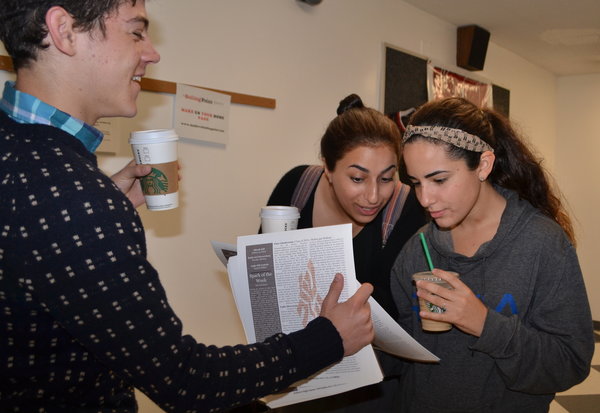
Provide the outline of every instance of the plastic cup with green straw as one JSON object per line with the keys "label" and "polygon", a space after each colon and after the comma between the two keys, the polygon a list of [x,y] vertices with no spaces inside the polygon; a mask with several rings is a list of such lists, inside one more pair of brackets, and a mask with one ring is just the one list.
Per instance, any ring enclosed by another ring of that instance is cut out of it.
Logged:
{"label": "plastic cup with green straw", "polygon": [[419,234],[421,242],[426,258],[429,268],[432,271],[434,268],[431,258],[426,240],[424,235],[421,231]]}
{"label": "plastic cup with green straw", "polygon": [[[423,330],[436,332],[447,331],[452,328],[452,324],[448,322],[434,320],[426,318],[421,318],[421,323]],[[424,298],[419,297],[419,307],[421,312],[440,313],[446,312],[446,309],[444,305],[440,306],[435,305]],[[425,272],[421,272],[413,275],[413,280],[415,281],[422,280],[436,283],[438,286],[442,286],[445,288],[452,289],[451,285],[438,277],[431,277]],[[434,268],[424,234],[420,231],[419,235],[425,255],[430,271],[433,271]],[[428,275],[425,278],[424,275]]]}

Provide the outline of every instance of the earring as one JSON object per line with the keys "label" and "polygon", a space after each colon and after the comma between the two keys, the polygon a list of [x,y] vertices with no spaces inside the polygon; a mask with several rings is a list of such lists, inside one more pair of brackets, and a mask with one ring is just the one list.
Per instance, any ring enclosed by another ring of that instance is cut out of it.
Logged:
{"label": "earring", "polygon": [[480,178],[478,178],[480,182],[486,181],[485,180],[485,178],[481,176],[478,177]]}

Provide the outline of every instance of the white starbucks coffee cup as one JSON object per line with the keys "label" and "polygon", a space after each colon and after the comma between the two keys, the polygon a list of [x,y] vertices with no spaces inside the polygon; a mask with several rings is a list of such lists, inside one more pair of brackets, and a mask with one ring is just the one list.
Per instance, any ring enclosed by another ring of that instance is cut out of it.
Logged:
{"label": "white starbucks coffee cup", "polygon": [[261,228],[263,233],[277,232],[284,231],[288,231],[297,229],[300,213],[296,207],[288,206],[266,206],[261,208],[260,214],[261,222]]}
{"label": "white starbucks coffee cup", "polygon": [[154,130],[137,131],[131,132],[129,142],[131,144],[134,157],[137,164],[149,164],[152,168],[150,174],[141,178],[141,184],[148,209],[153,211],[174,209],[178,207],[178,161],[177,146],[178,136],[173,129],[158,129]]}

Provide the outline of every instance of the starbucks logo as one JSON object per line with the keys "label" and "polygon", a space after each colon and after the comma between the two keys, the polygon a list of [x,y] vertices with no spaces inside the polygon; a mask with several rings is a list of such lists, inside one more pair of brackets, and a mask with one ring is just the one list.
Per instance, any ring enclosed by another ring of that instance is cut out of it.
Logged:
{"label": "starbucks logo", "polygon": [[444,313],[445,311],[445,309],[435,305],[427,301],[426,301],[425,305],[429,312],[438,313]]}
{"label": "starbucks logo", "polygon": [[152,168],[150,174],[146,175],[141,180],[142,189],[145,194],[152,195],[158,195],[167,193],[168,189],[168,179],[166,175],[158,169]]}

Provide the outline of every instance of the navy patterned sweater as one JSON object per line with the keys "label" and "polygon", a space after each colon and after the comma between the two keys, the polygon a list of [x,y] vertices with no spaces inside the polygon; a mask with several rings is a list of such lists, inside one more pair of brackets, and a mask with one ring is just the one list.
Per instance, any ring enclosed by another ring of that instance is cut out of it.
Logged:
{"label": "navy patterned sweater", "polygon": [[199,344],[191,336],[183,336],[181,322],[170,307],[156,272],[147,260],[143,226],[133,206],[105,174],[97,168],[96,158],[74,137],[51,126],[17,124],[0,111],[0,412],[133,412],[137,410],[132,388],[138,388],[168,412],[203,412],[218,411],[279,390],[341,359],[343,352],[341,339],[335,328],[327,319],[317,318],[305,329],[289,335],[276,335],[259,344],[218,347]]}

